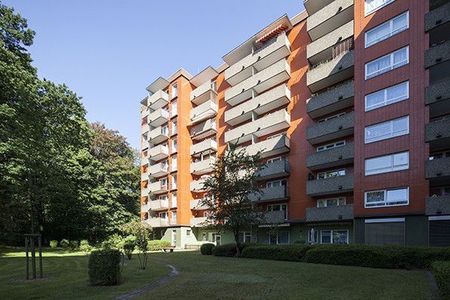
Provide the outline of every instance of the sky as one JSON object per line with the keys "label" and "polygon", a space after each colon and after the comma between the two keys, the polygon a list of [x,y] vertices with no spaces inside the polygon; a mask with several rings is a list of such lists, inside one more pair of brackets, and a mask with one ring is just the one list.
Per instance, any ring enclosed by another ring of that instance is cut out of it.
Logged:
{"label": "sky", "polygon": [[222,56],[263,28],[284,14],[293,17],[304,9],[302,0],[228,0],[224,1],[208,0],[121,0],[79,0],[75,1],[63,0],[2,0],[3,4],[12,7],[26,19],[30,28],[36,32],[34,43],[29,49],[40,77],[59,83],[64,83],[80,97],[87,111],[87,119],[92,122],[98,121],[103,123],[109,128],[118,130],[134,148],[140,148],[140,101],[147,95],[145,87],[159,76],[168,77],[182,66],[193,75],[210,65],[217,68],[222,62]]}

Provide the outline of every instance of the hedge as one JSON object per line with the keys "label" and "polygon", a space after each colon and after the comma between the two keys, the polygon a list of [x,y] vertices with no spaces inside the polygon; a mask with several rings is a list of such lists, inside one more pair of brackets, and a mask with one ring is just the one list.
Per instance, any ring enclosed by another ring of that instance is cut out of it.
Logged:
{"label": "hedge", "polygon": [[55,249],[58,247],[58,241],[56,240],[51,240],[49,244],[50,248]]}
{"label": "hedge", "polygon": [[312,247],[305,245],[292,244],[294,245],[267,245],[249,246],[244,248],[242,252],[242,257],[248,258],[267,259],[275,260],[292,261],[301,261],[307,251]]}
{"label": "hedge", "polygon": [[101,286],[118,285],[120,282],[120,273],[121,251],[114,249],[106,249],[102,250],[98,250],[91,252],[89,258],[88,269],[90,284],[93,285],[103,285]]}
{"label": "hedge", "polygon": [[170,245],[172,244],[168,241],[162,240],[152,240],[148,242],[148,247],[149,251],[156,251],[163,250],[163,248],[172,246]]}
{"label": "hedge", "polygon": [[[216,256],[235,257],[236,255],[236,244],[234,243],[229,243],[231,244],[227,244],[216,246],[215,246],[212,252],[213,255]],[[253,245],[254,246],[256,244],[245,243],[241,243],[240,245],[239,243],[239,248],[242,255],[242,252],[245,248]]]}
{"label": "hedge", "polygon": [[206,244],[202,244],[200,248],[200,251],[202,255],[212,255],[215,247],[215,245],[211,243],[204,243]]}
{"label": "hedge", "polygon": [[437,261],[432,264],[432,271],[433,273],[439,288],[442,299],[450,299],[450,261]]}

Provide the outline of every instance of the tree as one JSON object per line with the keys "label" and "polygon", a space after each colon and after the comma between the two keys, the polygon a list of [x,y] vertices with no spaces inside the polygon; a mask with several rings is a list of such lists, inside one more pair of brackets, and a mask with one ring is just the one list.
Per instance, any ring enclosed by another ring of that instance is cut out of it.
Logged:
{"label": "tree", "polygon": [[239,233],[244,229],[258,224],[262,222],[264,217],[262,213],[251,199],[254,196],[261,193],[261,191],[257,184],[258,172],[264,166],[261,162],[260,152],[254,155],[248,155],[244,149],[237,150],[235,145],[230,144],[228,150],[217,159],[213,167],[213,173],[204,183],[204,187],[206,191],[206,197],[201,201],[203,205],[207,207],[208,213],[208,222],[213,226],[221,230],[232,231],[236,246],[237,256],[240,256],[239,243]]}
{"label": "tree", "polygon": [[146,223],[139,221],[141,220],[137,220],[128,223],[123,226],[123,233],[127,235],[131,235],[135,237],[135,245],[138,249],[139,268],[142,270],[146,270],[148,255],[147,257],[148,247],[148,243],[150,239],[150,235],[153,229]]}

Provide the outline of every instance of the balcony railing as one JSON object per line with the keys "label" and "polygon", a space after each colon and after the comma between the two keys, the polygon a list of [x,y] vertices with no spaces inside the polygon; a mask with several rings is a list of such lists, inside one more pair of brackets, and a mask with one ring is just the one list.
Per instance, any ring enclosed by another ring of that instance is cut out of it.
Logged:
{"label": "balcony railing", "polygon": [[151,217],[147,220],[147,223],[152,227],[165,227],[169,225],[169,220],[167,218]]}
{"label": "balcony railing", "polygon": [[441,43],[430,48],[425,52],[425,68],[429,68],[441,63],[445,62],[450,60],[450,41],[446,41],[442,43]]}
{"label": "balcony railing", "polygon": [[448,3],[433,9],[430,6],[430,10],[425,16],[425,31],[427,32],[447,23],[450,22],[450,3]]}
{"label": "balcony railing", "polygon": [[450,213],[450,195],[445,196],[429,197],[428,196],[426,203],[426,215],[449,215]]}
{"label": "balcony railing", "polygon": [[209,81],[205,82],[191,92],[190,97],[190,99],[194,104],[199,105],[210,99],[215,99],[216,93],[217,92],[213,89],[213,85],[211,80],[207,80]]}
{"label": "balcony railing", "polygon": [[168,174],[169,170],[169,165],[166,163],[155,163],[157,164],[150,165],[149,168],[149,172],[150,176],[155,177],[160,177]]}
{"label": "balcony railing", "polygon": [[288,160],[284,159],[276,161],[266,164],[264,168],[257,173],[258,175],[258,179],[263,180],[267,180],[273,178],[281,177],[289,175],[289,164]]}
{"label": "balcony railing", "polygon": [[445,149],[450,148],[450,116],[448,116],[432,121],[426,125],[426,130],[425,141],[430,144],[431,151],[436,151]]}
{"label": "balcony railing", "polygon": [[155,194],[164,193],[168,191],[168,186],[167,184],[163,184],[159,181],[157,181],[155,182],[149,183],[149,189],[150,193]]}
{"label": "balcony railing", "polygon": [[287,212],[285,211],[267,211],[266,213],[265,211],[264,217],[265,223],[270,224],[278,224],[286,222],[288,219]]}
{"label": "balcony railing", "polygon": [[215,120],[211,119],[210,119],[196,125],[192,126],[190,131],[192,139],[196,140],[200,140],[212,135],[216,132],[216,124]]}
{"label": "balcony railing", "polygon": [[426,171],[426,179],[430,180],[431,183],[436,184],[448,184],[450,181],[450,157],[446,157],[448,158],[442,158],[430,160],[426,161],[425,167]]}
{"label": "balcony railing", "polygon": [[333,206],[329,207],[313,208],[306,208],[306,221],[309,222],[337,221],[346,220],[353,220],[353,207],[352,203],[347,205]]}
{"label": "balcony railing", "polygon": [[287,200],[288,198],[288,190],[287,186],[275,186],[277,187],[263,188],[261,190],[262,194],[253,194],[249,195],[250,200],[253,201],[261,202],[280,201]]}
{"label": "balcony railing", "polygon": [[325,179],[321,179],[313,180],[307,182],[307,194],[310,196],[317,196],[337,194],[346,193],[353,191],[354,186],[353,175],[345,175],[343,176],[339,176]]}
{"label": "balcony railing", "polygon": [[217,143],[215,140],[211,139],[207,139],[203,141],[198,143],[191,146],[191,149],[190,154],[193,155],[198,155],[204,152],[210,151],[213,152],[217,151]]}
{"label": "balcony railing", "polygon": [[155,128],[149,132],[149,141],[153,144],[158,144],[168,139],[169,131],[167,127],[161,127],[161,126]]}
{"label": "balcony railing", "polygon": [[331,88],[321,93],[313,95],[310,99],[307,104],[307,112],[312,118],[316,118],[331,114],[334,112],[340,111],[346,108],[352,107],[354,103],[354,81],[349,81],[339,85]]}
{"label": "balcony railing", "polygon": [[190,190],[193,192],[203,192],[204,190],[203,184],[205,180],[203,179],[198,179],[200,180],[195,180],[191,181],[190,186]]}
{"label": "balcony railing", "polygon": [[148,105],[150,108],[155,110],[160,108],[164,106],[168,103],[169,99],[169,97],[167,93],[161,90],[148,97]]}
{"label": "balcony railing", "polygon": [[202,199],[194,199],[190,201],[190,208],[193,210],[204,210],[208,208],[207,206],[203,205],[202,204]]}
{"label": "balcony railing", "polygon": [[191,225],[193,227],[202,227],[207,225],[207,218],[205,217],[193,217],[195,218],[191,218],[190,226]]}
{"label": "balcony railing", "polygon": [[191,114],[191,121],[192,123],[196,123],[209,119],[217,114],[218,107],[216,102],[213,100],[209,100],[192,109]]}
{"label": "balcony railing", "polygon": [[289,152],[290,148],[290,142],[289,138],[285,135],[281,135],[276,137],[275,137],[261,141],[246,147],[246,152],[250,155],[254,155],[261,150],[261,157],[263,158],[281,154]]}
{"label": "balcony railing", "polygon": [[149,149],[149,156],[151,160],[156,161],[163,159],[167,157],[168,157],[169,151],[167,146],[165,145],[156,145]]}
{"label": "balcony railing", "polygon": [[160,108],[150,113],[148,118],[150,126],[155,127],[161,126],[162,124],[167,123],[168,120],[170,116],[168,111],[162,108]]}
{"label": "balcony railing", "polygon": [[307,128],[306,136],[308,141],[312,144],[317,144],[336,139],[341,138],[353,134],[354,128],[354,113],[352,112],[343,115],[323,122],[317,123]]}
{"label": "balcony railing", "polygon": [[329,168],[340,166],[353,163],[354,155],[354,143],[347,143],[346,145],[318,152],[308,156],[306,161],[306,165],[309,169],[314,170]]}
{"label": "balcony railing", "polygon": [[200,175],[212,172],[214,163],[216,159],[214,158],[216,157],[210,157],[210,158],[196,162],[192,162],[191,165],[191,173],[196,175]]}
{"label": "balcony railing", "polygon": [[165,210],[169,208],[169,203],[167,199],[162,200],[158,199],[159,200],[152,200],[148,202],[150,210]]}

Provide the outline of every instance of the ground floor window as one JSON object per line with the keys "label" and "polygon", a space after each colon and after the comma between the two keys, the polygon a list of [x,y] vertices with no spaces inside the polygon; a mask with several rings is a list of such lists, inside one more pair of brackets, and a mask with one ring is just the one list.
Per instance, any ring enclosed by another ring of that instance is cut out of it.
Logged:
{"label": "ground floor window", "polygon": [[288,244],[289,242],[289,232],[287,231],[282,231],[274,233],[269,233],[269,244]]}
{"label": "ground floor window", "polygon": [[250,243],[251,241],[251,232],[242,232],[240,233],[239,234],[239,242],[242,243]]}
{"label": "ground floor window", "polygon": [[221,245],[221,235],[216,233],[213,233],[213,242],[217,243],[215,244],[217,245]]}
{"label": "ground floor window", "polygon": [[348,244],[349,242],[349,231],[347,230],[321,230],[320,233],[320,243],[323,244]]}

